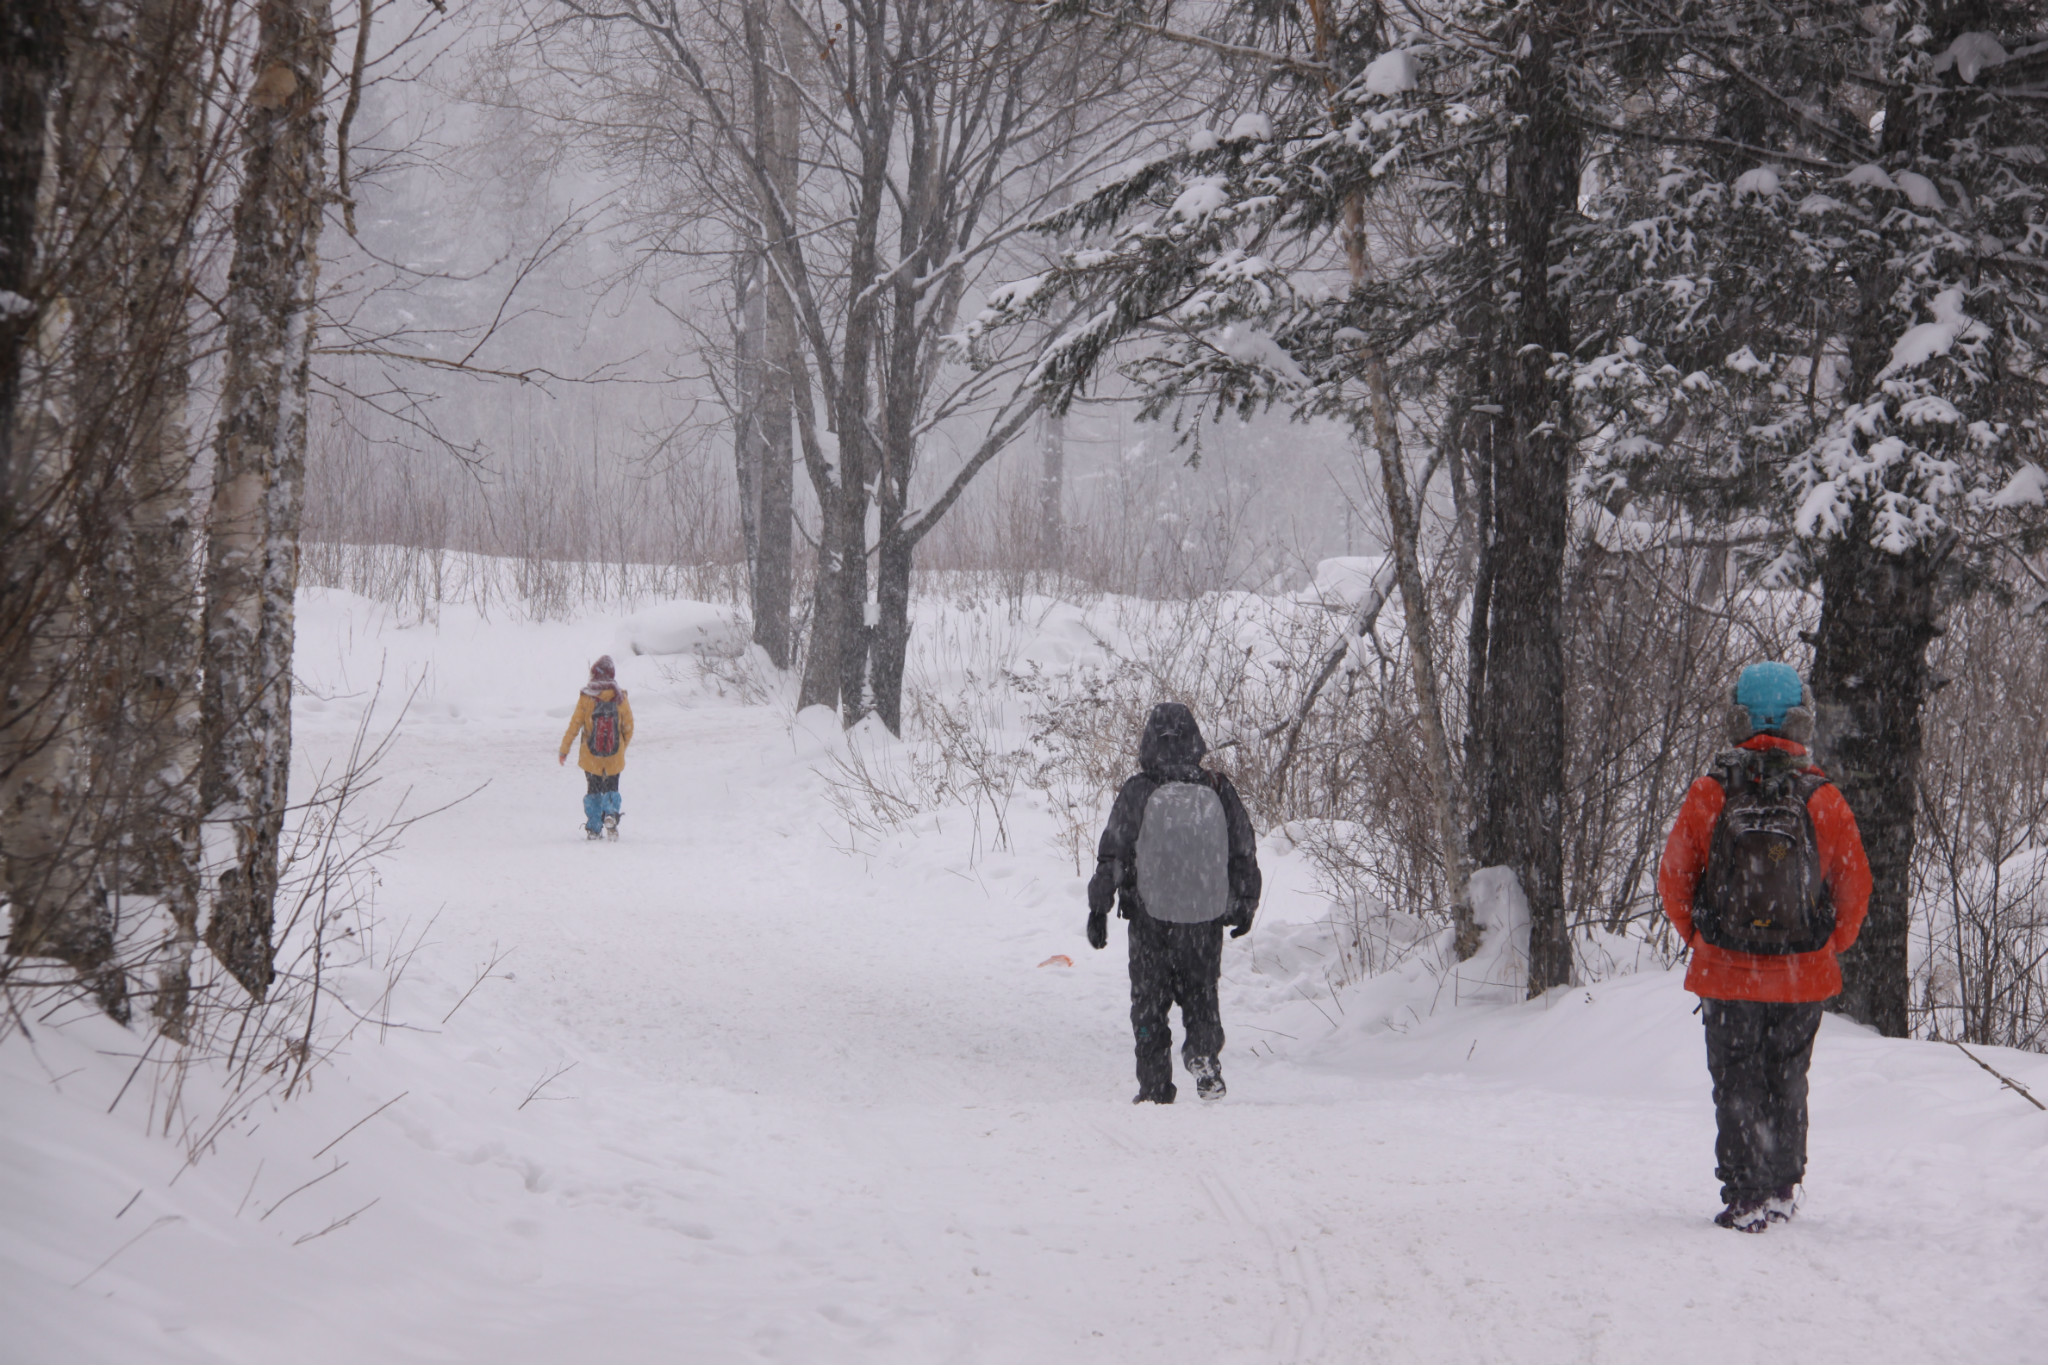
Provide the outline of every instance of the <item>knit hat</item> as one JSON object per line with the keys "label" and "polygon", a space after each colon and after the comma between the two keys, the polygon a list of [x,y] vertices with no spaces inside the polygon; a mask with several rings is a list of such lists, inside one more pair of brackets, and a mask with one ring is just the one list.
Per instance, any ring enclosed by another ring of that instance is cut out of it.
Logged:
{"label": "knit hat", "polygon": [[612,682],[615,678],[615,666],[612,659],[608,654],[600,657],[592,664],[590,671],[590,677],[593,682]]}
{"label": "knit hat", "polygon": [[1762,662],[1745,667],[1731,695],[1729,722],[1731,738],[1739,744],[1759,732],[1773,733],[1799,744],[1811,742],[1814,722],[1814,700],[1795,668],[1780,662]]}

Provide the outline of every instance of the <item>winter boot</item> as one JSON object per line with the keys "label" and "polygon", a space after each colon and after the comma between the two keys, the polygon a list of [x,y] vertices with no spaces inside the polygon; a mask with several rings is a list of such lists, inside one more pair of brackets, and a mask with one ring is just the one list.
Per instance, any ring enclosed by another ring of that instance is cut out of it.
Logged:
{"label": "winter boot", "polygon": [[1713,1220],[1717,1226],[1751,1234],[1762,1234],[1771,1222],[1769,1211],[1772,1201],[1771,1196],[1740,1198],[1732,1201]]}
{"label": "winter boot", "polygon": [[619,815],[614,812],[607,812],[603,818],[603,828],[604,838],[615,843],[619,837]]}
{"label": "winter boot", "polygon": [[1226,1095],[1227,1089],[1221,1073],[1219,1060],[1215,1057],[1198,1056],[1186,1058],[1186,1067],[1197,1079],[1197,1093],[1200,1099],[1206,1101],[1219,1100]]}
{"label": "winter boot", "polygon": [[1767,1220],[1771,1222],[1790,1222],[1797,1210],[1796,1188],[1789,1185],[1778,1188],[1766,1202],[1765,1209]]}
{"label": "winter boot", "polygon": [[586,841],[592,842],[601,840],[604,837],[602,829],[592,829],[586,826],[583,831],[585,835]]}
{"label": "winter boot", "polygon": [[1175,1103],[1176,1089],[1170,1085],[1161,1091],[1151,1091],[1141,1090],[1133,1099],[1133,1104],[1151,1103],[1169,1105]]}

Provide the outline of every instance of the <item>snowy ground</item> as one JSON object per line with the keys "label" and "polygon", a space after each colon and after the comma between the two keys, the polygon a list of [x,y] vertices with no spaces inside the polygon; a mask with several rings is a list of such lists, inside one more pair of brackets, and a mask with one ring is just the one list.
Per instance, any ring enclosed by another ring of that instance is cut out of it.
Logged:
{"label": "snowy ground", "polygon": [[[617,642],[617,627],[460,622],[403,630],[360,599],[310,594],[299,671],[321,691],[298,715],[307,762],[339,752],[373,680],[431,672],[393,763],[424,804],[483,789],[415,833],[386,869],[379,897],[387,944],[423,942],[393,1000],[394,1029],[363,1029],[307,1099],[259,1113],[188,1170],[132,1094],[108,1117],[136,1041],[103,1021],[46,1029],[0,1052],[0,1360],[1850,1361],[2048,1361],[2048,1120],[1946,1046],[1883,1041],[1831,1017],[1818,1044],[1808,1202],[1798,1222],[1758,1239],[1712,1228],[1711,1119],[1698,1023],[1674,973],[1646,972],[1522,1005],[1476,1005],[1432,978],[1329,991],[1314,955],[1319,904],[1299,859],[1270,844],[1267,918],[1225,954],[1228,1101],[1133,1108],[1121,928],[1100,955],[1084,945],[1080,878],[1027,821],[1014,853],[976,850],[965,816],[851,850],[814,773],[825,744],[772,705],[749,707],[665,684],[649,659],[621,659],[640,727],[624,782],[626,839],[614,848],[581,842],[578,778],[553,760],[584,661]],[[1987,1050],[1987,1058],[2048,1096],[2048,1058]],[[340,987],[366,1008],[383,981],[368,967]],[[497,950],[501,974],[440,1022]]]}

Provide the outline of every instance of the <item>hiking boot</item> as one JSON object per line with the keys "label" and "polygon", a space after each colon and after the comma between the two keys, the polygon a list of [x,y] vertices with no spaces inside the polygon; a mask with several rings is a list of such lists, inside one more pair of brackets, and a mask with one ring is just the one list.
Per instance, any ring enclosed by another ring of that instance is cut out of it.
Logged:
{"label": "hiking boot", "polygon": [[617,813],[607,813],[603,818],[603,829],[604,837],[610,841],[617,842],[619,835],[619,817]]}
{"label": "hiking boot", "polygon": [[1751,1234],[1760,1234],[1766,1230],[1771,1220],[1769,1210],[1772,1200],[1771,1196],[1739,1198],[1731,1202],[1713,1220],[1717,1226]]}
{"label": "hiking boot", "polygon": [[1765,1203],[1765,1211],[1768,1221],[1776,1223],[1789,1222],[1797,1211],[1796,1191],[1794,1186],[1789,1185],[1778,1188]]}
{"label": "hiking boot", "polygon": [[1191,1057],[1186,1060],[1187,1069],[1197,1078],[1197,1094],[1202,1101],[1213,1101],[1223,1098],[1228,1091],[1221,1073],[1219,1059],[1212,1057]]}

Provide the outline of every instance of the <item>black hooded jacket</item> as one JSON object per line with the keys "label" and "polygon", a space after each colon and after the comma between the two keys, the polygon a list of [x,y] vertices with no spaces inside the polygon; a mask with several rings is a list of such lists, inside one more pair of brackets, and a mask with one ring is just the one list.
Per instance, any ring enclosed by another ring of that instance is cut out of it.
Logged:
{"label": "black hooded jacket", "polygon": [[1214,790],[1222,803],[1228,834],[1228,868],[1231,908],[1225,921],[1248,926],[1260,896],[1262,881],[1256,854],[1256,835],[1241,799],[1227,776],[1200,766],[1208,747],[1189,708],[1179,703],[1163,703],[1153,707],[1139,746],[1140,773],[1126,780],[1119,791],[1098,846],[1098,864],[1087,889],[1091,915],[1105,915],[1114,899],[1125,918],[1142,903],[1135,885],[1136,846],[1148,802],[1159,786],[1172,781],[1199,782]]}

